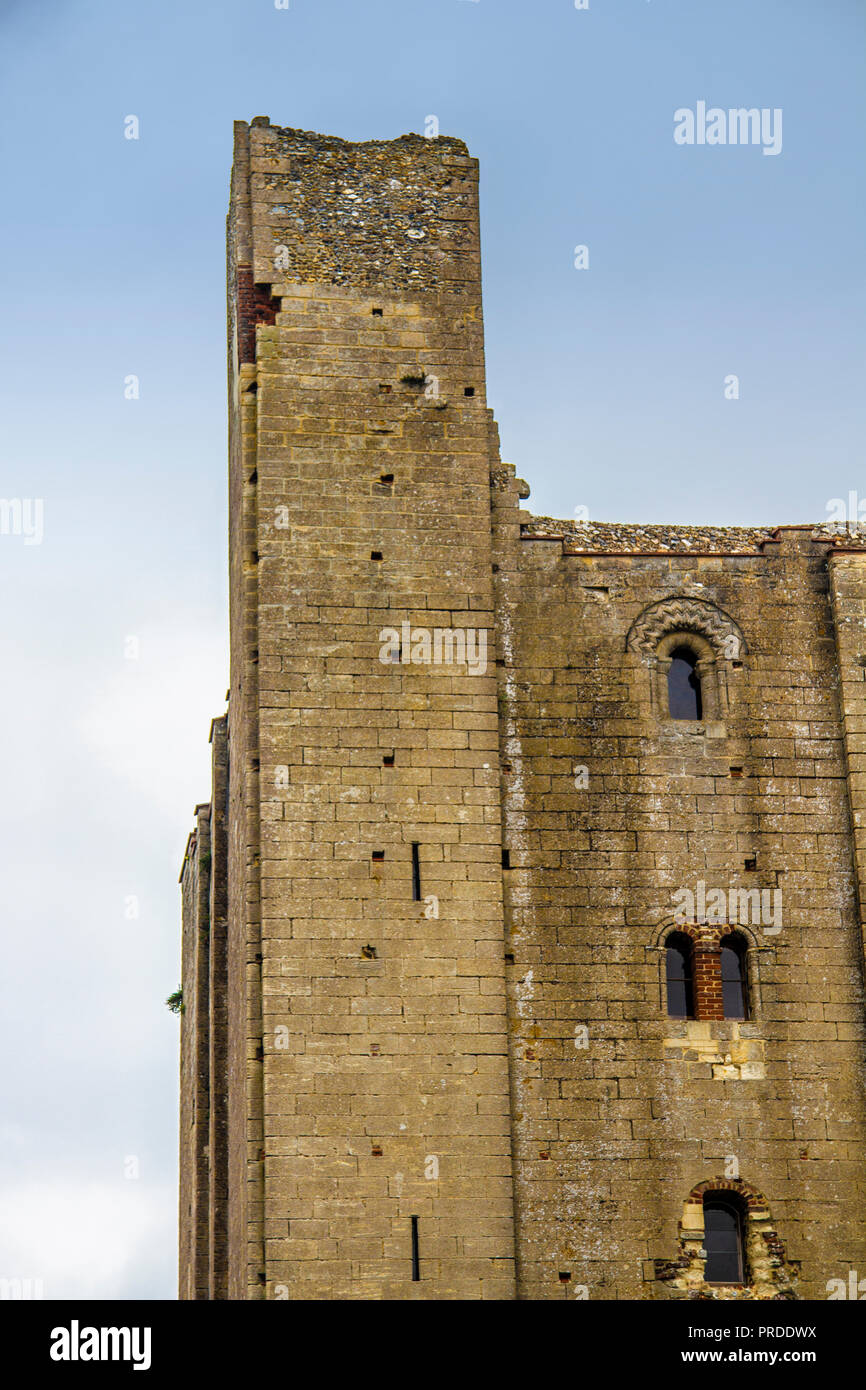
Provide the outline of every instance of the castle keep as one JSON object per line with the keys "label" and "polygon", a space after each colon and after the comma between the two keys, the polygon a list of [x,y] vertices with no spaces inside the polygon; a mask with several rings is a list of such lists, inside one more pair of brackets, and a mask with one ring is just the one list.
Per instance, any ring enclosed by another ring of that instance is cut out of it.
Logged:
{"label": "castle keep", "polygon": [[410,137],[355,145],[257,120],[237,124],[228,231],[231,683],[228,713],[212,723],[213,797],[198,809],[183,865],[183,999],[181,1067],[180,1297],[194,1299],[823,1299],[866,1267],[863,912],[866,887],[866,553],[858,538],[819,527],[665,527],[555,521],[521,509],[529,490],[499,458],[496,425],[486,407],[476,164],[458,139]]}

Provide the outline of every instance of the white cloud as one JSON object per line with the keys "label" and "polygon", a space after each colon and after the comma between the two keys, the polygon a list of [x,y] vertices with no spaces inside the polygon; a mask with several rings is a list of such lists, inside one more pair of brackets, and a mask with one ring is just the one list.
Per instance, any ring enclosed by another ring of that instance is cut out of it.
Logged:
{"label": "white cloud", "polygon": [[41,1180],[7,1188],[0,1196],[0,1278],[41,1280],[43,1298],[107,1299],[148,1296],[141,1290],[153,1268],[156,1247],[173,1260],[175,1241],[173,1217],[175,1194],[162,1187],[145,1187],[140,1181],[119,1179],[113,1184],[56,1182],[46,1175]]}
{"label": "white cloud", "polygon": [[[134,790],[174,823],[180,814],[191,820],[194,805],[209,798],[209,718],[223,712],[227,677],[227,636],[221,628],[203,627],[200,613],[173,612],[171,625],[146,626],[127,634],[118,634],[116,671],[108,678],[81,717],[79,731],[83,744],[114,774],[126,780]],[[124,657],[126,646],[138,655]]]}

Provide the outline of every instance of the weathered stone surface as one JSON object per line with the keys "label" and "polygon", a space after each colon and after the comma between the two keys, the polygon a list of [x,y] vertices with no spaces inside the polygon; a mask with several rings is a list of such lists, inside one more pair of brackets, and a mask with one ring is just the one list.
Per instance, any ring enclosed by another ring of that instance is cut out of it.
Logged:
{"label": "weathered stone surface", "polygon": [[[214,801],[200,811],[185,861],[181,1151],[181,1293],[182,1297],[445,1298],[824,1298],[828,1281],[866,1267],[863,962],[866,877],[866,552],[860,532],[819,526],[724,528],[561,522],[520,509],[528,489],[499,458],[496,427],[485,405],[476,167],[460,142],[416,137],[358,145],[256,122],[238,125],[229,222],[231,698],[227,722],[214,725]],[[709,1286],[704,1279],[704,1193],[724,1190],[742,1207],[747,1273],[740,1286]],[[695,895],[696,1018],[669,1018],[664,949],[684,889]],[[666,675],[678,640],[692,645],[703,692],[702,719],[670,718]],[[740,932],[748,966],[748,1017],[726,1019],[719,951],[728,930]],[[710,891],[722,893],[727,915],[712,918]]]}

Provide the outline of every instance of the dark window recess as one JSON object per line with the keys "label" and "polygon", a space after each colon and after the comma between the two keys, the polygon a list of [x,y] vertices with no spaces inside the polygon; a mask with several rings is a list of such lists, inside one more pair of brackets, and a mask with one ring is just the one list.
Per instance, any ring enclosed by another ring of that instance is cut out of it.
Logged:
{"label": "dark window recess", "polygon": [[372,308],[371,312],[373,316],[383,317],[383,308]]}
{"label": "dark window recess", "polygon": [[372,551],[370,557],[372,561],[383,561],[383,553],[378,551]]}
{"label": "dark window recess", "polygon": [[381,484],[389,486],[394,484],[394,475],[391,473],[386,473],[381,475],[379,480]]}
{"label": "dark window recess", "polygon": [[744,862],[744,870],[752,872],[757,870],[757,860],[756,856],[747,858]]}
{"label": "dark window recess", "polygon": [[464,397],[473,397],[475,394],[475,388],[470,386],[464,388]]}
{"label": "dark window recess", "polygon": [[419,847],[418,843],[413,842],[411,848],[412,872],[412,895],[413,901],[421,901],[421,881],[420,868]]}
{"label": "dark window recess", "polygon": [[507,850],[502,850],[502,866],[503,870],[508,870],[511,868],[510,859],[510,852]]}
{"label": "dark window recess", "polygon": [[385,857],[385,850],[376,850],[372,852],[372,860],[378,862],[384,861]]}
{"label": "dark window recess", "polygon": [[720,944],[723,1011],[724,1018],[745,1020],[748,1016],[747,974],[746,969],[746,942],[740,933],[732,933],[722,939]]}
{"label": "dark window recess", "polygon": [[743,768],[741,767],[732,766],[729,770],[731,779],[742,779],[743,775]]}
{"label": "dark window recess", "polygon": [[744,1283],[743,1231],[742,1209],[737,1200],[725,1192],[706,1192],[703,1199],[704,1225],[704,1247],[706,1252],[704,1277],[707,1283],[740,1285]]}
{"label": "dark window recess", "polygon": [[700,720],[702,716],[701,682],[696,670],[697,661],[695,656],[688,647],[678,647],[672,652],[668,678],[669,712],[673,719]]}
{"label": "dark window recess", "polygon": [[395,757],[394,753],[389,755],[383,755],[383,765],[387,767],[393,767],[395,764]]}
{"label": "dark window recess", "polygon": [[672,1018],[688,1019],[694,1017],[693,948],[691,939],[683,933],[675,932],[668,936],[666,942],[666,966],[667,1008],[668,1016]]}
{"label": "dark window recess", "polygon": [[412,1281],[420,1281],[419,1223],[419,1219],[417,1215],[413,1215],[410,1219],[411,1223],[411,1252],[412,1274]]}

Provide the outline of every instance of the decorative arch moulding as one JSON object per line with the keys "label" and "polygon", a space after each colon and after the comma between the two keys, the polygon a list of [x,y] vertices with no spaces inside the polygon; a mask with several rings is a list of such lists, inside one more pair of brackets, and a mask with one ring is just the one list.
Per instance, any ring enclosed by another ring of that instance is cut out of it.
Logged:
{"label": "decorative arch moulding", "polygon": [[651,604],[640,613],[633,623],[626,637],[626,650],[642,655],[645,659],[655,657],[660,643],[669,634],[692,633],[706,640],[717,659],[731,659],[731,652],[735,651],[737,661],[748,650],[742,631],[734,620],[720,608],[708,601],[694,598],[676,597]]}

